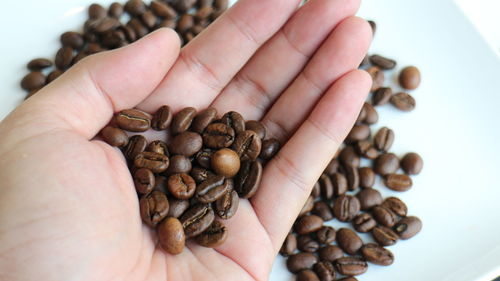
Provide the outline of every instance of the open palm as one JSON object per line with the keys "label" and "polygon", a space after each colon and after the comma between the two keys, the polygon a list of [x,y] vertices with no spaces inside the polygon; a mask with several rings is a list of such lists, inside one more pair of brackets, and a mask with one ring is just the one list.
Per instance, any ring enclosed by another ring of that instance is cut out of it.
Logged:
{"label": "open palm", "polygon": [[[172,30],[162,29],[127,47],[89,57],[24,103],[0,124],[0,280],[266,280],[274,258],[283,240],[310,192],[311,188],[354,122],[371,82],[366,73],[356,70],[370,42],[371,31],[366,22],[354,16],[359,4],[357,0],[311,0],[298,9],[299,0],[241,0],[187,46],[179,51],[179,40]],[[155,234],[141,223],[136,195],[131,177],[120,152],[94,137],[117,111],[136,106],[151,113],[164,104],[170,105],[176,111],[188,105],[201,109],[212,106],[222,113],[232,110],[238,111],[247,119],[261,120],[267,126],[269,136],[277,138],[284,144],[280,152],[265,168],[261,188],[251,200],[242,200],[237,214],[226,222],[229,232],[226,243],[214,249],[204,248],[193,243],[180,255],[172,256],[157,247]]]}

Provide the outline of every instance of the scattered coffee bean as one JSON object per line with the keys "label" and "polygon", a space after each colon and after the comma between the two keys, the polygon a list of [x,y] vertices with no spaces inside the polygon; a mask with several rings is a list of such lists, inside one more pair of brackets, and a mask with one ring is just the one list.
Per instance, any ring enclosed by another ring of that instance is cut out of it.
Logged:
{"label": "scattered coffee bean", "polygon": [[321,228],[315,233],[316,239],[319,243],[327,245],[334,241],[335,241],[336,236],[336,232],[334,228],[328,226],[324,226]]}
{"label": "scattered coffee bean", "polygon": [[205,203],[210,203],[215,201],[222,197],[225,194],[233,190],[234,186],[232,179],[225,179],[225,176],[218,175],[209,178],[197,186],[196,191],[197,198],[200,202]]}
{"label": "scattered coffee bean", "polygon": [[210,177],[214,175],[212,172],[206,169],[199,167],[193,167],[190,174],[197,183],[199,183],[203,182],[209,178]]}
{"label": "scattered coffee bean", "polygon": [[359,175],[358,168],[354,166],[345,166],[345,172],[347,180],[348,188],[349,191],[353,191],[359,188]]}
{"label": "scattered coffee bean", "polygon": [[387,227],[383,226],[377,226],[372,229],[372,235],[375,240],[379,245],[384,246],[389,246],[393,245],[397,242],[398,238],[398,235],[391,229]]}
{"label": "scattered coffee bean", "polygon": [[376,206],[381,204],[383,200],[382,196],[378,190],[370,188],[366,188],[357,193],[356,196],[360,202],[360,206],[361,210],[368,210]]}
{"label": "scattered coffee bean", "polygon": [[310,253],[296,253],[298,254],[290,255],[286,262],[288,270],[293,273],[296,273],[302,270],[307,269],[311,269],[314,264],[318,261],[316,256],[314,254]]}
{"label": "scattered coffee bean", "polygon": [[233,128],[237,136],[245,131],[245,121],[241,114],[237,113],[239,112],[232,111],[225,114],[224,115],[221,119],[221,123],[225,124],[228,126]]}
{"label": "scattered coffee bean", "polygon": [[178,199],[185,200],[189,199],[195,194],[196,188],[196,184],[193,178],[186,174],[172,174],[168,179],[168,189],[171,195]]}
{"label": "scattered coffee bean", "polygon": [[398,219],[396,214],[389,209],[382,206],[375,206],[371,211],[375,219],[379,224],[387,227],[391,227],[395,224]]}
{"label": "scattered coffee bean", "polygon": [[364,124],[360,124],[358,125],[354,125],[347,137],[345,141],[349,142],[354,142],[364,140],[370,137],[370,127]]}
{"label": "scattered coffee bean", "polygon": [[[160,140],[155,140],[148,144],[147,148],[146,146],[146,151],[153,152],[169,156],[169,154],[168,147],[166,143]],[[173,159],[169,159],[171,160],[170,163],[172,166]]]}
{"label": "scattered coffee bean", "polygon": [[184,132],[190,127],[193,120],[196,115],[197,112],[195,108],[191,107],[188,107],[183,109],[174,116],[171,123],[171,132],[175,135]]}
{"label": "scattered coffee bean", "polygon": [[107,126],[101,130],[101,135],[104,141],[110,145],[113,146],[119,147],[123,147],[127,145],[129,141],[129,137],[128,136],[123,130],[109,126]]}
{"label": "scattered coffee bean", "polygon": [[369,167],[363,167],[358,169],[359,179],[359,183],[362,188],[370,188],[374,186],[376,176],[374,170]]}
{"label": "scattered coffee bean", "polygon": [[157,110],[157,111],[153,116],[151,123],[151,128],[158,131],[165,130],[169,127],[172,121],[172,112],[169,106],[165,105],[161,107]]}
{"label": "scattered coffee bean", "polygon": [[423,167],[423,161],[421,157],[416,153],[408,153],[402,158],[401,163],[401,167],[405,172],[406,173],[410,175],[416,175],[420,173]]}
{"label": "scattered coffee bean", "polygon": [[393,228],[395,232],[399,237],[399,238],[404,240],[412,238],[414,236],[420,232],[422,227],[422,223],[420,219],[416,217],[412,216],[408,216],[410,217],[405,217],[400,220],[397,224],[395,224]]}
{"label": "scattered coffee bean", "polygon": [[400,72],[399,77],[399,82],[401,86],[405,89],[409,90],[413,90],[417,88],[420,84],[421,80],[421,76],[420,72],[417,67],[412,66],[408,66],[410,67],[406,67]]}
{"label": "scattered coffee bean", "polygon": [[339,155],[339,159],[341,163],[345,166],[359,167],[360,163],[360,158],[358,154],[356,152],[354,147],[350,145],[345,147],[341,150],[341,151]]}
{"label": "scattered coffee bean", "polygon": [[323,221],[329,221],[333,219],[334,217],[332,211],[327,203],[323,201],[317,201],[316,203],[315,201],[312,211],[312,213],[322,218]]}
{"label": "scattered coffee bean", "polygon": [[235,137],[235,133],[233,128],[224,124],[220,123],[212,123],[206,128],[203,134],[203,143],[210,148],[219,149],[228,147],[232,145],[234,141]]}
{"label": "scattered coffee bean", "polygon": [[382,70],[374,65],[366,70],[368,73],[372,78],[372,86],[371,90],[372,92],[375,91],[381,87],[382,87],[385,79],[385,76]]}
{"label": "scattered coffee bean", "polygon": [[395,197],[390,197],[385,199],[381,206],[390,210],[399,216],[404,217],[407,215],[407,207],[405,203],[399,199]]}
{"label": "scattered coffee bean", "polygon": [[134,163],[135,167],[140,168],[146,168],[150,170],[155,173],[159,173],[163,172],[168,168],[169,164],[169,158],[163,154],[152,152],[145,152],[139,153],[134,159]]}
{"label": "scattered coffee bean", "polygon": [[385,176],[384,183],[385,185],[392,190],[401,192],[409,190],[412,186],[412,182],[411,178],[407,175],[403,174],[388,174]]}
{"label": "scattered coffee bean", "polygon": [[366,262],[362,259],[357,257],[344,257],[337,259],[334,263],[335,268],[340,274],[344,275],[353,276],[360,275],[366,272],[368,268],[368,266]]}
{"label": "scattered coffee bean", "polygon": [[319,247],[319,243],[312,238],[308,235],[302,235],[297,238],[297,247],[300,251],[304,252],[308,252],[313,253],[317,251]]}
{"label": "scattered coffee bean", "polygon": [[169,199],[168,197],[169,205],[169,210],[167,216],[170,217],[179,218],[189,207],[189,201],[187,200],[181,200],[170,197]]}
{"label": "scattered coffee bean", "polygon": [[380,246],[374,243],[369,243],[361,247],[360,251],[364,258],[369,262],[379,265],[386,266],[391,265],[394,261],[394,256],[391,251]]}
{"label": "scattered coffee bean", "polygon": [[391,88],[385,87],[380,87],[380,88],[376,90],[373,94],[372,99],[372,104],[375,106],[380,106],[388,103],[393,93]]}
{"label": "scattered coffee bean", "polygon": [[355,230],[362,233],[370,232],[377,224],[377,223],[372,216],[368,213],[363,213],[358,215],[353,219],[352,223]]}
{"label": "scattered coffee bean", "polygon": [[297,248],[297,240],[295,236],[291,233],[289,233],[285,239],[285,240],[280,250],[280,254],[283,256],[289,256],[293,254]]}
{"label": "scattered coffee bean", "polygon": [[377,133],[374,138],[374,144],[377,149],[383,152],[388,152],[390,148],[391,148],[395,138],[394,133],[392,130],[386,127],[382,127]]}
{"label": "scattered coffee bean", "polygon": [[363,121],[366,125],[367,124],[371,125],[377,123],[379,118],[378,112],[375,109],[371,104],[365,102],[363,106],[365,113],[365,117]]}
{"label": "scattered coffee bean", "polygon": [[336,276],[336,273],[334,268],[331,262],[327,261],[320,261],[313,266],[313,269],[316,274],[319,278],[320,281],[334,281]]}
{"label": "scattered coffee bean", "polygon": [[49,60],[44,58],[37,58],[39,59],[34,59],[30,61],[27,65],[27,68],[32,71],[39,71],[46,68],[50,67],[53,65],[52,61]]}
{"label": "scattered coffee bean", "polygon": [[410,95],[406,93],[402,92],[395,94],[391,97],[390,101],[394,106],[400,110],[405,111],[412,111],[416,106],[416,102],[414,98]]}
{"label": "scattered coffee bean", "polygon": [[333,196],[333,185],[329,176],[324,174],[320,177],[319,181],[320,185],[320,193],[323,199],[326,200],[331,199]]}
{"label": "scattered coffee bean", "polygon": [[313,210],[314,204],[314,198],[311,196],[309,196],[306,201],[303,207],[299,213],[299,217],[304,215],[308,213]]}
{"label": "scattered coffee bean", "polygon": [[137,157],[136,156],[145,151],[147,144],[147,142],[146,138],[140,135],[136,135],[129,138],[129,142],[128,143],[125,147],[123,152],[126,159],[133,160]]}
{"label": "scattered coffee bean", "polygon": [[320,229],[323,225],[323,221],[319,216],[313,215],[307,215],[298,219],[295,224],[295,231],[299,234],[306,234],[314,232]]}
{"label": "scattered coffee bean", "polygon": [[212,224],[203,232],[200,235],[196,236],[196,242],[200,245],[206,247],[213,248],[218,246],[225,242],[228,235],[228,231],[225,225],[221,221],[214,220]]}
{"label": "scattered coffee bean", "polygon": [[21,82],[21,87],[26,90],[30,91],[35,90],[37,90],[45,86],[47,78],[40,72],[36,71],[30,73],[23,78]]}
{"label": "scattered coffee bean", "polygon": [[354,146],[357,153],[363,157],[367,158],[368,159],[373,159],[377,158],[379,154],[377,150],[372,144],[369,140],[363,140],[361,141],[356,142]]}
{"label": "scattered coffee bean", "polygon": [[340,221],[345,222],[350,221],[357,215],[360,210],[360,202],[356,197],[348,195],[340,195],[334,202],[333,207],[333,211],[336,218]]}
{"label": "scattered coffee bean", "polygon": [[377,66],[382,69],[386,70],[390,70],[395,68],[396,64],[396,61],[393,60],[379,55],[373,55],[369,57],[370,61],[373,65]]}
{"label": "scattered coffee bean", "polygon": [[106,9],[100,5],[98,4],[91,4],[88,9],[88,15],[90,19],[99,19],[105,17],[106,17],[107,13]]}
{"label": "scattered coffee bean", "polygon": [[342,249],[335,245],[328,245],[319,249],[317,253],[320,259],[321,260],[328,261],[332,262],[344,256],[344,251],[343,253]]}
{"label": "scattered coffee bean", "polygon": [[399,168],[399,160],[397,156],[395,154],[391,153],[385,153],[376,158],[374,164],[374,170],[377,174],[382,175],[387,175],[393,173],[395,173]]}
{"label": "scattered coffee bean", "polygon": [[336,240],[338,245],[347,253],[351,255],[355,255],[362,246],[363,242],[359,236],[353,231],[349,229],[345,228],[340,228],[337,232]]}
{"label": "scattered coffee bean", "polygon": [[333,188],[333,194],[334,198],[336,198],[346,193],[348,188],[348,183],[346,178],[343,174],[339,173],[335,173],[331,175],[331,180]]}
{"label": "scattered coffee bean", "polygon": [[124,9],[123,5],[117,2],[115,2],[111,4],[108,10],[108,15],[115,18],[120,18],[123,14],[124,13]]}
{"label": "scattered coffee bean", "polygon": [[255,120],[250,120],[245,123],[245,126],[246,130],[250,130],[255,132],[259,136],[261,140],[265,140],[264,139],[266,135],[266,129],[264,125],[260,122]]}
{"label": "scattered coffee bean", "polygon": [[[259,155],[261,150],[261,140],[258,135],[254,131],[246,130],[247,131],[240,132],[237,136],[233,144],[232,143],[232,148],[238,155],[242,161],[250,160],[255,161]],[[233,122],[233,127],[235,124]],[[236,121],[231,121],[234,122]],[[244,122],[243,125],[244,127]],[[236,133],[236,128],[235,131]]]}
{"label": "scattered coffee bean", "polygon": [[317,276],[315,272],[309,269],[304,269],[306,270],[300,270],[302,271],[298,272],[296,281],[320,281],[319,277]]}

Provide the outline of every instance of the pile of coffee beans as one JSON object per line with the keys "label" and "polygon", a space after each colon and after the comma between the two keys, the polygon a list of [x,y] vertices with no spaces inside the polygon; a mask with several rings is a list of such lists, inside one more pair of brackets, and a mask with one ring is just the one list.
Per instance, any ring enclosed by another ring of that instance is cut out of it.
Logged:
{"label": "pile of coffee beans", "polygon": [[[140,214],[144,223],[157,230],[159,243],[164,250],[172,254],[182,253],[187,238],[193,238],[200,246],[211,247],[218,246],[226,240],[228,233],[227,229],[221,221],[231,218],[237,211],[240,198],[251,198],[256,192],[260,184],[264,164],[278,152],[280,145],[276,139],[266,139],[266,129],[262,123],[253,120],[247,121],[237,112],[229,112],[220,117],[213,107],[200,112],[190,106],[173,115],[171,108],[165,105],[160,107],[154,115],[135,109],[123,110],[117,114],[112,123],[116,126],[107,126],[101,132],[101,136],[108,144],[121,148],[124,156],[128,162],[140,203]],[[140,133],[150,129],[167,132],[171,137],[168,143],[161,140],[148,142],[145,136],[138,134],[130,136],[127,132]]]}
{"label": "pile of coffee beans", "polygon": [[[365,69],[373,77],[372,95],[364,105],[355,124],[348,135],[337,155],[333,158],[316,184],[282,246],[280,253],[287,258],[286,264],[289,271],[297,275],[297,281],[330,281],[335,280],[354,281],[356,276],[366,272],[370,263],[383,266],[392,265],[395,256],[387,247],[414,236],[422,229],[422,222],[418,217],[408,215],[408,209],[405,203],[396,197],[383,198],[380,192],[374,188],[377,176],[382,178],[385,186],[393,191],[402,192],[411,189],[413,184],[410,175],[418,175],[423,167],[423,159],[416,153],[408,153],[401,158],[390,151],[395,139],[395,134],[390,128],[382,127],[373,136],[370,126],[378,122],[379,116],[375,107],[390,103],[398,109],[405,111],[414,110],[416,103],[414,98],[405,92],[393,94],[392,88],[385,85],[385,71],[396,69],[397,61],[378,55],[367,56],[360,67]],[[413,66],[402,69],[399,75],[399,85],[406,90],[413,90],[419,86],[421,78],[419,70]],[[352,225],[337,229],[323,224],[334,219]],[[365,243],[356,232],[371,234],[374,243]],[[369,21],[375,33],[375,22]],[[362,162],[371,164],[361,166]]]}
{"label": "pile of coffee beans", "polygon": [[141,0],[130,0],[123,4],[116,2],[111,4],[108,9],[98,4],[91,4],[88,9],[88,20],[84,23],[83,32],[67,31],[60,36],[61,48],[57,51],[54,61],[44,58],[36,58],[28,63],[27,68],[31,71],[21,80],[21,87],[28,92],[27,98],[34,94],[46,85],[57,79],[60,75],[86,56],[127,45],[143,37],[149,33],[161,27],[167,27],[175,29],[179,34],[183,45],[187,43],[200,33],[213,21],[227,9],[229,0],[153,0],[148,5]]}

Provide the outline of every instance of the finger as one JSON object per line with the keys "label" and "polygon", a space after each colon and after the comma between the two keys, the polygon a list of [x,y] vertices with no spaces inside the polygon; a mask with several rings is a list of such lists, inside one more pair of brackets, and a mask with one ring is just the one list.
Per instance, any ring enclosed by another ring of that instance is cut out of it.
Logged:
{"label": "finger", "polygon": [[252,58],[216,99],[212,105],[222,112],[233,110],[240,112],[248,119],[260,119],[267,110],[303,68],[313,54],[338,23],[347,17],[354,15],[359,6],[359,0],[311,0],[298,10],[279,32],[272,37]]}
{"label": "finger", "polygon": [[281,243],[310,193],[313,186],[347,134],[354,122],[371,85],[371,80],[366,72],[359,70],[353,70],[340,79],[332,86],[293,136],[285,145],[273,160],[268,163],[264,172],[261,187],[257,193],[251,200],[254,209],[260,221],[270,236],[276,252],[278,251]]}
{"label": "finger", "polygon": [[193,106],[197,108],[206,108],[263,43],[269,39],[285,22],[298,6],[299,0],[242,0],[239,1],[191,42],[182,49],[180,57],[165,79],[156,90],[140,107],[146,110],[154,110],[158,104],[168,104],[175,109],[187,106]]}
{"label": "finger", "polygon": [[263,121],[268,130],[269,136],[277,138],[282,141],[287,139],[295,130],[307,116],[317,102],[332,83],[341,77],[346,73],[358,67],[359,64],[365,55],[371,41],[371,31],[369,25],[365,20],[355,17],[351,17],[341,22],[316,53],[306,67],[297,77],[290,87],[281,95],[263,119]]}

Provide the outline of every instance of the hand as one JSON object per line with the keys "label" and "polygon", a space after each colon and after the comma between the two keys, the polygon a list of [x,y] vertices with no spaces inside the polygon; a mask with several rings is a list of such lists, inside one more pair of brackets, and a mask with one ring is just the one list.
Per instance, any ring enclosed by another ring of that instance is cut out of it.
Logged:
{"label": "hand", "polygon": [[[358,0],[311,0],[298,10],[299,0],[241,0],[185,48],[180,50],[177,35],[171,30],[159,30],[140,41],[124,48],[88,57],[20,106],[0,124],[0,280],[267,280],[271,266],[284,238],[309,194],[312,187],[354,122],[372,82],[365,72],[356,69],[367,50],[371,37],[370,27],[363,19],[353,17],[359,5]],[[215,249],[203,248],[191,242],[181,255],[171,256],[157,247],[155,233],[141,224],[137,198],[131,177],[120,151],[94,138],[115,112],[136,106],[151,113],[164,103],[176,110],[188,105],[201,109],[214,105],[220,114],[230,110],[240,111],[246,119],[262,120],[268,129],[268,134],[279,139],[283,145],[278,155],[266,166],[260,191],[250,200],[242,200],[237,215],[228,221],[229,237],[225,244]]]}

